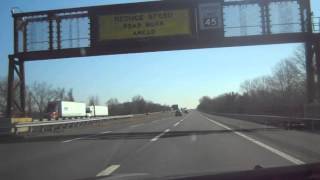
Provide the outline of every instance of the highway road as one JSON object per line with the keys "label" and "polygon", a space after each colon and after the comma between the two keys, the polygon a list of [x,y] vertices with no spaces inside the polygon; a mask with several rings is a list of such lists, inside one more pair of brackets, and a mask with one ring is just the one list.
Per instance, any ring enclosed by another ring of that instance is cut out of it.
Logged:
{"label": "highway road", "polygon": [[320,161],[320,134],[293,130],[286,130],[240,120],[211,115],[196,111],[192,111],[176,118],[172,113],[164,113],[160,115],[149,115],[140,120],[122,120],[105,125],[82,127],[48,135],[33,136],[22,139],[0,141],[0,179],[77,179],[107,175],[133,175],[137,176],[147,174],[156,177],[203,172],[219,173],[253,169],[257,164],[265,168],[303,164]]}

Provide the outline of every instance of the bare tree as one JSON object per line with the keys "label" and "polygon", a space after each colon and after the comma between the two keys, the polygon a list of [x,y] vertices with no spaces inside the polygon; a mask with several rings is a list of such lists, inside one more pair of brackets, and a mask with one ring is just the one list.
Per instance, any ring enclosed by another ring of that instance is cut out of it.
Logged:
{"label": "bare tree", "polygon": [[47,108],[48,102],[52,101],[56,99],[55,96],[54,89],[53,91],[52,86],[47,84],[48,83],[42,82],[43,83],[34,82],[30,89],[31,89],[30,95],[32,98],[39,112],[41,113],[45,112],[46,108]]}
{"label": "bare tree", "polygon": [[[74,100],[73,95],[72,89],[69,90],[67,96],[66,93],[65,88],[54,88],[50,85],[44,82],[38,83],[40,82],[35,82],[30,86],[26,86],[26,90],[25,94],[26,94],[25,100],[26,104],[26,113],[32,116],[35,115],[35,116],[39,115],[42,116],[45,111],[46,111],[48,103],[51,101],[70,100]],[[7,98],[6,100],[7,92],[7,80],[5,79],[0,79],[0,113],[4,113],[4,112],[6,108],[6,104]],[[17,101],[19,102],[19,92],[15,93],[13,98]],[[12,109],[13,113],[18,112],[14,105]],[[14,81],[14,85],[15,87],[18,82],[19,81]]]}
{"label": "bare tree", "polygon": [[108,105],[110,115],[119,115],[130,114],[141,113],[154,112],[158,112],[163,111],[170,110],[170,107],[168,106],[159,104],[144,100],[144,99],[142,96],[138,95],[139,96],[134,96],[131,101],[132,102],[128,102],[120,103],[116,98],[112,98],[108,100],[106,104]]}
{"label": "bare tree", "polygon": [[264,76],[244,81],[240,86],[242,94],[227,93],[211,99],[207,97],[200,98],[200,104],[198,105],[198,109],[209,112],[215,111],[216,112],[230,112],[274,114],[285,115],[299,115],[303,114],[303,108],[305,96],[306,82],[305,57],[303,48],[299,47],[295,52],[293,56],[280,61],[273,69],[273,73],[268,76]]}
{"label": "bare tree", "polygon": [[106,103],[107,107],[108,105],[109,114],[112,115],[118,115],[122,113],[120,113],[120,109],[119,105],[120,107],[119,103],[120,104],[117,98],[113,98],[109,99]]}
{"label": "bare tree", "polygon": [[132,114],[143,113],[147,112],[146,111],[146,102],[142,96],[138,95],[133,97],[131,103],[132,101]]}
{"label": "bare tree", "polygon": [[242,83],[241,83],[240,87],[241,91],[248,94],[253,95],[257,94],[258,92],[269,91],[270,91],[270,86],[271,80],[272,78],[268,76],[263,76],[261,77],[255,78],[251,80],[247,80]]}
{"label": "bare tree", "polygon": [[204,97],[200,98],[198,107],[196,107],[200,110],[202,110],[206,112],[210,112],[212,109],[213,111],[212,106],[212,102],[211,98],[207,96],[202,96]]}
{"label": "bare tree", "polygon": [[90,106],[94,105],[98,105],[99,104],[99,100],[98,96],[90,96],[89,99],[89,104]]}
{"label": "bare tree", "polygon": [[302,73],[299,75],[305,78],[306,76],[306,63],[305,52],[305,48],[303,46],[299,46],[301,47],[298,47],[295,51],[293,56],[292,59],[294,63],[297,67],[299,69],[299,73]]}
{"label": "bare tree", "polygon": [[67,100],[67,98],[65,94],[65,88],[57,88],[54,90],[53,91],[55,99],[55,101],[58,101]]}
{"label": "bare tree", "polygon": [[35,110],[36,109],[34,99],[33,101],[32,93],[29,87],[26,87],[26,110],[27,114],[32,115],[32,114]]}
{"label": "bare tree", "polygon": [[108,100],[106,104],[110,106],[111,105],[118,105],[119,103],[118,99],[116,98],[112,98]]}
{"label": "bare tree", "polygon": [[[71,89],[69,89],[68,93],[67,93],[67,96],[68,96],[68,101],[74,101],[73,90],[72,88]],[[97,98],[97,97],[96,97]],[[98,100],[98,99],[97,100]]]}

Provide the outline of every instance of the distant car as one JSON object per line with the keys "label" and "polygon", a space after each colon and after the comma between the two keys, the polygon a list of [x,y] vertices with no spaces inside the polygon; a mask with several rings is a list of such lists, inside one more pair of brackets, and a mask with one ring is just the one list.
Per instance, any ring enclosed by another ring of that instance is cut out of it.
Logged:
{"label": "distant car", "polygon": [[189,110],[184,110],[184,114],[185,112],[187,115],[188,111]]}
{"label": "distant car", "polygon": [[182,116],[182,115],[181,111],[177,110],[175,113],[175,116]]}

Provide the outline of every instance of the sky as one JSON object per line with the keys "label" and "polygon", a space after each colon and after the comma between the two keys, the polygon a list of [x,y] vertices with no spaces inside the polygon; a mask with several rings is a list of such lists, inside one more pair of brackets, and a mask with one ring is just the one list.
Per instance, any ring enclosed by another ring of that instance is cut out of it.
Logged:
{"label": "sky", "polygon": [[[281,60],[291,56],[296,48],[302,44],[283,44],[279,45],[271,45],[224,48],[212,48],[204,49],[142,53],[75,58],[27,62],[25,65],[26,71],[26,81],[28,86],[35,82],[46,82],[56,87],[73,88],[75,100],[87,102],[89,96],[98,96],[101,104],[105,102],[110,98],[117,98],[120,102],[129,101],[134,95],[141,95],[146,99],[155,102],[168,105],[177,104],[181,107],[194,108],[197,106],[200,98],[205,95],[213,97],[226,92],[235,91],[240,91],[239,86],[243,81],[271,73],[274,66]],[[49,1],[39,0],[2,0],[0,8],[0,20],[1,24],[0,37],[0,77],[4,78],[7,74],[8,61],[7,56],[13,52],[13,45],[12,20],[9,8],[18,7],[25,12],[96,5],[134,2],[129,0],[110,0],[106,1],[100,0],[53,0]],[[312,0],[312,4],[314,15],[320,17],[320,0]]]}

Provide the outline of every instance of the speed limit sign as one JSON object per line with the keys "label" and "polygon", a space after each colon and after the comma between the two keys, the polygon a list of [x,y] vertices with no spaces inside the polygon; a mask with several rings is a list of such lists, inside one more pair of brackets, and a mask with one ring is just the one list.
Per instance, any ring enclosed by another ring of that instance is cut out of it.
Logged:
{"label": "speed limit sign", "polygon": [[217,26],[217,18],[213,17],[209,17],[211,18],[204,18],[204,22],[203,23],[205,27],[213,27]]}
{"label": "speed limit sign", "polygon": [[213,29],[217,29],[222,27],[222,17],[221,4],[219,3],[202,3],[204,4],[199,4],[199,8],[198,6],[199,12],[199,21],[200,29],[203,30]]}

